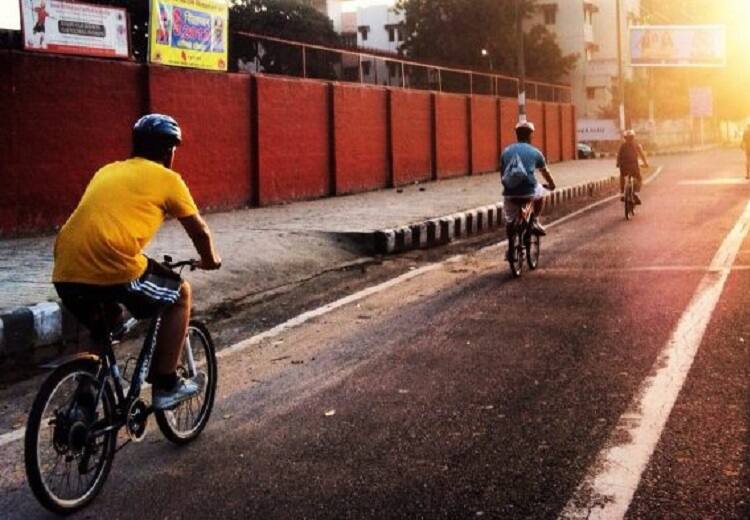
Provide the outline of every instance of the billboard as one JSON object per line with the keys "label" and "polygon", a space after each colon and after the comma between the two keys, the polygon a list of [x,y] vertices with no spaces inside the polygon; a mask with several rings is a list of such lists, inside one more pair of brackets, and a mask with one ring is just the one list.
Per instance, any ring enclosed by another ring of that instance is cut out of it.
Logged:
{"label": "billboard", "polygon": [[127,13],[125,9],[99,6],[82,3],[75,3],[58,0],[21,0],[21,13],[24,48],[31,51],[119,58],[129,58],[129,38]]}
{"label": "billboard", "polygon": [[618,127],[617,121],[613,119],[579,119],[577,122],[577,141],[617,141],[621,139],[621,133]]}
{"label": "billboard", "polygon": [[152,63],[223,71],[227,69],[228,25],[228,6],[226,0],[151,0],[151,7],[149,29],[149,59]]}
{"label": "billboard", "polygon": [[710,25],[679,26],[675,25],[655,26],[635,26],[630,28],[630,53],[632,66],[651,67],[724,67],[726,62],[726,35],[724,26]]}

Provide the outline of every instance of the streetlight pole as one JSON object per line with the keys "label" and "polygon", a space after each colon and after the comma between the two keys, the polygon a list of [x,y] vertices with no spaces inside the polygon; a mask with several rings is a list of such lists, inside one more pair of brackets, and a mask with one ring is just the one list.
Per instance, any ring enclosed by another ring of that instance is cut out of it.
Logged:
{"label": "streetlight pole", "polygon": [[625,93],[623,69],[622,56],[621,14],[621,0],[616,0],[616,21],[617,51],[619,94],[619,124],[621,132],[625,130]]}
{"label": "streetlight pole", "polygon": [[527,120],[526,113],[526,83],[525,78],[526,74],[525,67],[524,41],[522,7],[522,0],[515,0],[516,32],[516,36],[518,48],[517,61],[518,83],[518,118],[519,122],[524,122]]}

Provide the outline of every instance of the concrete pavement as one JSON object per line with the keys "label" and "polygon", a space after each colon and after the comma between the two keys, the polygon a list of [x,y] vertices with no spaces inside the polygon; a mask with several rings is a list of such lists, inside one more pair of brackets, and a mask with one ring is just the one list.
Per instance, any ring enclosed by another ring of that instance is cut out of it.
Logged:
{"label": "concrete pavement", "polygon": [[[200,312],[221,304],[295,283],[331,269],[355,263],[372,254],[387,253],[432,245],[428,238],[429,223],[444,220],[445,227],[435,226],[430,236],[432,242],[439,243],[498,226],[500,187],[498,174],[486,174],[341,197],[328,198],[285,205],[212,214],[207,216],[225,265],[220,272],[196,273],[191,279],[197,295],[195,308]],[[52,266],[53,236],[0,240],[0,355],[22,352],[31,345],[47,345],[58,341],[69,326],[58,305],[49,278]],[[594,190],[611,188],[611,177],[615,172],[613,159],[561,162],[551,167],[560,188],[555,201],[589,197]],[[147,250],[158,259],[165,253],[177,258],[195,257],[193,246],[177,222],[167,222]]]}

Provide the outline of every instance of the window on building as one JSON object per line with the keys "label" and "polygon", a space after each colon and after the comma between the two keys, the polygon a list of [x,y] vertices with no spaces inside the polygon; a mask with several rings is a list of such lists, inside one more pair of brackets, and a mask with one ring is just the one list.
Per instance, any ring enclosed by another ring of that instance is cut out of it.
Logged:
{"label": "window on building", "polygon": [[361,35],[362,41],[367,41],[370,30],[370,26],[358,26],[358,31]]}
{"label": "window on building", "polygon": [[556,24],[557,4],[553,4],[551,5],[543,5],[542,8],[544,19],[544,23],[547,25],[552,25]]}
{"label": "window on building", "polygon": [[587,99],[591,100],[595,100],[597,92],[597,88],[595,87],[587,87],[586,90]]}
{"label": "window on building", "polygon": [[341,34],[341,40],[343,45],[349,47],[357,47],[357,32],[346,32]]}
{"label": "window on building", "polygon": [[388,34],[388,42],[392,42],[396,41],[396,27],[393,25],[386,25],[385,28],[387,30]]}
{"label": "window on building", "polygon": [[371,71],[371,61],[367,60],[369,61],[362,61],[361,66],[362,64],[362,72],[364,76],[369,76]]}

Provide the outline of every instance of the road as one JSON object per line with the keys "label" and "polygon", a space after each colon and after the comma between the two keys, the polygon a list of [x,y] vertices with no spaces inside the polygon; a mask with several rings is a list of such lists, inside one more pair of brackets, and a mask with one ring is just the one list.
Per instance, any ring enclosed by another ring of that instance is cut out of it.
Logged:
{"label": "road", "polygon": [[[628,223],[617,200],[603,204],[549,229],[539,270],[511,280],[499,246],[473,251],[460,257],[413,269],[399,280],[253,345],[239,345],[222,353],[220,390],[211,424],[199,441],[183,449],[173,448],[153,429],[143,444],[127,447],[118,455],[104,491],[80,518],[560,518],[602,511],[607,518],[748,518],[750,514],[750,475],[748,465],[750,390],[750,247],[747,242],[749,185],[741,178],[743,164],[737,151],[719,151],[663,159],[661,174],[643,190],[644,205]],[[21,443],[15,441],[0,448],[0,515],[4,518],[46,518],[24,484]],[[608,488],[595,478],[606,474],[622,476]],[[601,462],[627,454],[621,466]],[[682,370],[669,371],[674,359]]]}

